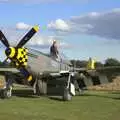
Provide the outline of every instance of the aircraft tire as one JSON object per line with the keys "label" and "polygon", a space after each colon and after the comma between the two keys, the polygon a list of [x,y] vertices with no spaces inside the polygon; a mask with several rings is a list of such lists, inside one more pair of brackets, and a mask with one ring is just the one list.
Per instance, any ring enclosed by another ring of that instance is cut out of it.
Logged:
{"label": "aircraft tire", "polygon": [[10,90],[4,89],[2,90],[1,91],[1,97],[2,99],[9,98],[12,96],[12,90],[8,89]]}
{"label": "aircraft tire", "polygon": [[4,99],[6,98],[6,90],[1,90],[1,98]]}
{"label": "aircraft tire", "polygon": [[38,79],[40,80],[37,80],[36,89],[36,93],[38,96],[42,95],[43,91],[43,89],[42,80]]}
{"label": "aircraft tire", "polygon": [[42,81],[43,93],[45,96],[47,93],[47,83],[44,81]]}
{"label": "aircraft tire", "polygon": [[72,99],[72,97],[68,89],[66,88],[64,89],[63,100],[66,101],[71,101]]}

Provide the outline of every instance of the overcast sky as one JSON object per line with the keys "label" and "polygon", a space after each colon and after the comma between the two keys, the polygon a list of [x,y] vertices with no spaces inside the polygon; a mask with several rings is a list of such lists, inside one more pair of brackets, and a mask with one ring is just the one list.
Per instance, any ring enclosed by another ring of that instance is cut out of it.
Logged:
{"label": "overcast sky", "polygon": [[[110,57],[116,58],[120,60],[120,54],[119,56],[120,46],[120,1],[118,0],[0,0],[0,16],[1,14],[0,23],[0,27],[8,39],[10,43],[14,45],[18,43],[18,42],[31,27],[35,25],[40,25],[40,30],[27,44],[27,46],[36,48],[42,51],[49,52],[49,47],[53,39],[57,40],[60,46],[60,52],[64,53],[70,59],[78,59],[85,60],[91,57],[95,58],[96,60],[103,61],[107,58]],[[5,47],[2,45],[0,45],[0,55],[1,53],[0,59],[4,59],[4,51]]]}

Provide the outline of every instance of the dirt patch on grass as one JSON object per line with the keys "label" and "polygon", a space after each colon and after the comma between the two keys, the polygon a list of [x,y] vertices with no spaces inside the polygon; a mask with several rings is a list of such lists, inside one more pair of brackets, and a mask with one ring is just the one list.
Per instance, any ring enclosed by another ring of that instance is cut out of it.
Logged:
{"label": "dirt patch on grass", "polygon": [[116,91],[120,91],[120,76],[116,76],[113,80],[113,82],[112,83],[104,84],[101,85],[88,87],[89,90],[105,90],[109,91],[107,90]]}

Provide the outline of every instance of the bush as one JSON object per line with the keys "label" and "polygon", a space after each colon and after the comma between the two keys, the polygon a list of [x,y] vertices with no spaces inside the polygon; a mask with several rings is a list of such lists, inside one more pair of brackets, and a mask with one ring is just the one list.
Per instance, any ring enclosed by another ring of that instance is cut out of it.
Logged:
{"label": "bush", "polygon": [[105,62],[104,66],[120,66],[120,61],[116,60],[118,59],[113,58],[109,58],[105,60]]}

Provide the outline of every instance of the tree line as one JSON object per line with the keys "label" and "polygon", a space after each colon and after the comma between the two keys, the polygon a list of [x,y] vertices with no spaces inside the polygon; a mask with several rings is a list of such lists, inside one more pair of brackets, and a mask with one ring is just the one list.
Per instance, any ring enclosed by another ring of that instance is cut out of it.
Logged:
{"label": "tree line", "polygon": [[[115,58],[107,58],[105,61],[105,63],[99,62],[101,61],[96,61],[95,63],[96,69],[97,67],[101,67],[114,66],[120,66],[120,61]],[[84,60],[80,61],[82,60],[71,60],[72,65],[78,68],[82,67],[86,67],[88,63],[88,61]]]}
{"label": "tree line", "polygon": [[[96,67],[101,67],[114,66],[120,66],[120,61],[114,58],[108,58],[106,59],[104,64],[99,61],[96,61],[95,64]],[[70,60],[72,65],[79,68],[82,67],[86,67],[88,63],[88,61],[86,60]],[[5,64],[4,63],[0,61],[0,66],[4,66]]]}

